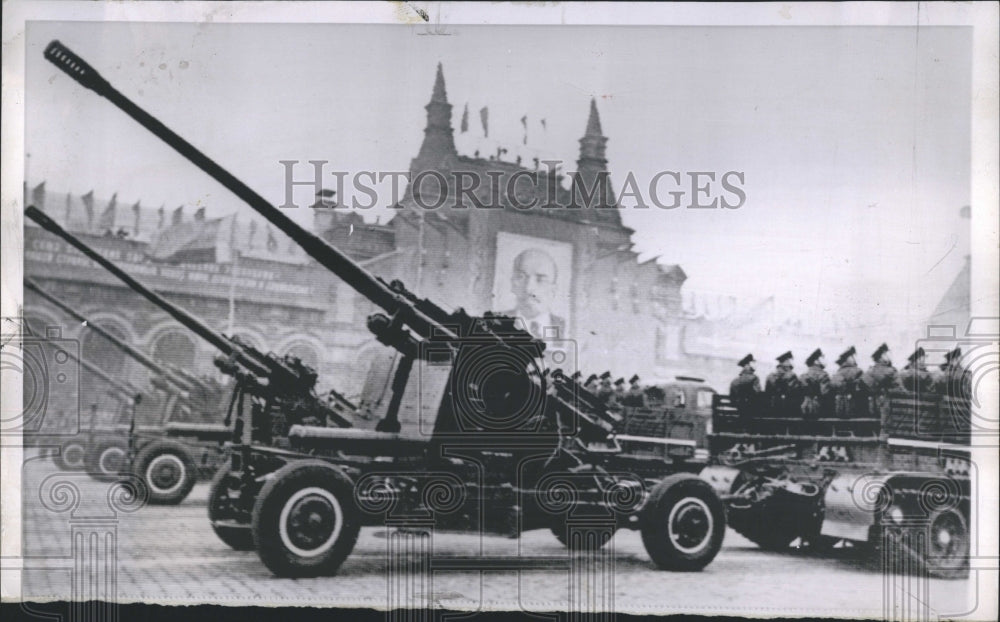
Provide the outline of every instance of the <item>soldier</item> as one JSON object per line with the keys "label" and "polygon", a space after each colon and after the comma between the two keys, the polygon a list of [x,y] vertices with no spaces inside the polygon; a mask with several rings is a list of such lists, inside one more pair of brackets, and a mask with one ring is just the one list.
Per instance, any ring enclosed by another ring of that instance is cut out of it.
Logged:
{"label": "soldier", "polygon": [[635,374],[629,379],[630,387],[624,398],[623,405],[634,407],[644,408],[648,406],[647,399],[645,393],[639,384],[639,375]]}
{"label": "soldier", "polygon": [[809,368],[799,379],[802,386],[803,398],[801,409],[803,417],[813,419],[821,417],[826,409],[827,399],[830,389],[830,378],[825,369],[824,355],[821,349],[817,349],[806,359],[806,363]]}
{"label": "soldier", "polygon": [[919,394],[926,394],[932,391],[935,386],[935,380],[931,372],[927,370],[925,362],[925,352],[922,347],[918,347],[908,358],[909,363],[902,369],[899,379],[900,385],[907,390]]}
{"label": "soldier", "polygon": [[831,379],[831,390],[834,395],[835,411],[838,417],[847,418],[853,416],[862,416],[868,413],[862,400],[866,400],[867,392],[861,380],[863,373],[856,363],[856,347],[852,346],[840,355],[836,361],[839,368]]}
{"label": "soldier", "polygon": [[614,390],[612,395],[609,400],[608,405],[610,407],[620,408],[624,405],[624,401],[626,394],[624,384],[625,386],[625,379],[621,377],[614,382]]}
{"label": "soldier", "polygon": [[731,401],[741,418],[748,418],[757,412],[759,405],[759,399],[761,392],[761,386],[754,367],[755,360],[752,354],[748,354],[737,363],[742,369],[740,373],[731,383],[729,392]]}
{"label": "soldier", "polygon": [[599,376],[600,384],[597,395],[599,401],[606,406],[608,405],[610,400],[614,393],[614,389],[612,387],[610,371],[605,371]]}
{"label": "soldier", "polygon": [[875,406],[881,411],[889,392],[898,387],[898,372],[892,364],[890,352],[887,344],[883,343],[876,349],[872,355],[874,363],[864,375],[862,381],[870,394],[874,397]]}
{"label": "soldier", "polygon": [[936,390],[940,395],[958,398],[971,399],[972,391],[971,374],[961,365],[960,361],[962,354],[961,348],[957,347],[955,349],[945,354],[945,362],[940,366],[941,374],[937,384]]}
{"label": "soldier", "polygon": [[788,351],[777,357],[778,366],[768,377],[765,384],[765,389],[773,414],[781,417],[798,416],[799,412],[797,402],[801,387],[800,381],[794,372],[793,355]]}
{"label": "soldier", "polygon": [[598,391],[598,374],[591,374],[587,379],[584,384],[584,388],[592,394],[596,395]]}

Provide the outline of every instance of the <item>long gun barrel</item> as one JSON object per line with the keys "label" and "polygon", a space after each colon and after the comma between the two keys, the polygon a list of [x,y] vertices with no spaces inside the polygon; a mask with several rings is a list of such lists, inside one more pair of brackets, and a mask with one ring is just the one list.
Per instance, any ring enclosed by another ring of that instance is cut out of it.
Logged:
{"label": "long gun barrel", "polygon": [[321,403],[312,393],[316,378],[316,373],[296,359],[282,359],[270,354],[266,355],[212,330],[202,321],[183,309],[171,303],[132,277],[73,235],[66,231],[48,216],[33,206],[25,208],[25,215],[50,232],[58,236],[121,280],[134,290],[161,308],[174,318],[223,352],[228,358],[216,358],[216,365],[225,373],[248,380],[252,377],[258,391],[300,397],[310,397],[317,413],[331,419],[339,426],[350,427],[351,423],[344,415],[344,410],[354,410],[351,404],[341,405],[339,410]]}
{"label": "long gun barrel", "polygon": [[[449,314],[429,301],[420,301],[396,282],[392,287],[370,273],[343,253],[317,236],[303,229],[260,195],[118,91],[91,66],[55,39],[46,48],[44,56],[83,86],[104,97],[240,198],[301,246],[305,252],[391,316],[369,324],[370,328],[386,342],[409,342],[399,325],[405,324],[423,339],[435,338],[442,341],[457,340],[460,336],[452,329],[455,324],[471,325],[464,313]],[[506,338],[530,338],[527,333],[504,330]],[[483,321],[478,324],[481,333],[489,334],[493,329]],[[497,336],[496,341],[503,344],[504,339]]]}
{"label": "long gun barrel", "polygon": [[69,358],[79,363],[85,369],[99,378],[111,387],[119,398],[133,398],[142,392],[129,383],[115,379],[102,369],[96,365],[87,361],[82,358],[75,355],[67,350],[66,353]]}
{"label": "long gun barrel", "polygon": [[125,342],[98,325],[91,322],[84,316],[58,298],[43,289],[31,279],[26,277],[24,281],[25,288],[36,293],[71,317],[83,323],[91,329],[128,355],[153,372],[158,374],[178,388],[187,392],[191,391],[195,383],[166,367],[158,363],[144,353]]}

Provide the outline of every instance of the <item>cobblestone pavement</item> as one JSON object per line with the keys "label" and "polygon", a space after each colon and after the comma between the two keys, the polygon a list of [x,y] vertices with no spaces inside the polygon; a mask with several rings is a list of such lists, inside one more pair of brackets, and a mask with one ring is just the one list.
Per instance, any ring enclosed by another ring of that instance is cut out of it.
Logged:
{"label": "cobblestone pavement", "polygon": [[[797,553],[765,553],[730,529],[721,552],[707,569],[699,573],[673,573],[656,571],[644,550],[638,532],[620,531],[610,544],[613,549],[599,579],[576,590],[571,570],[587,561],[585,554],[570,554],[548,531],[536,530],[517,539],[446,533],[433,536],[434,562],[476,555],[476,566],[487,570],[438,570],[422,583],[411,576],[408,591],[390,602],[420,605],[430,602],[449,608],[566,609],[569,602],[614,607],[616,611],[734,613],[749,615],[806,615],[883,618],[884,593],[894,588],[923,594],[931,616],[956,615],[975,608],[970,593],[976,589],[976,581],[931,581],[921,586],[915,577],[883,577],[875,562],[860,558],[847,548],[823,558]],[[30,598],[72,598],[74,581],[73,542],[86,543],[89,534],[106,530],[117,543],[117,562],[105,573],[120,601],[190,602],[305,605],[340,604],[386,607],[388,597],[386,528],[364,528],[354,551],[335,577],[301,580],[275,579],[252,552],[233,552],[213,535],[206,516],[207,484],[201,482],[180,506],[147,506],[130,513],[108,511],[109,484],[96,482],[81,474],[59,474],[49,460],[35,458],[26,461],[23,473],[24,595]],[[522,554],[539,560],[535,568],[517,571],[504,564]],[[72,481],[73,486],[52,486],[55,481]]]}

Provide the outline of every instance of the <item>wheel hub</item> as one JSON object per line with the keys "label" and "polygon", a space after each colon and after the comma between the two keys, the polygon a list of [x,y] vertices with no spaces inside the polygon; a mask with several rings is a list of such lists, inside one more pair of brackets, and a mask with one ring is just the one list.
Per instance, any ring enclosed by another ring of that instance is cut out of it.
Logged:
{"label": "wheel hub", "polygon": [[288,519],[289,529],[289,536],[296,546],[305,549],[315,548],[328,540],[336,521],[336,514],[334,508],[323,498],[316,496],[309,496],[300,500],[293,505]]}
{"label": "wheel hub", "polygon": [[694,553],[708,545],[713,528],[713,523],[709,509],[702,500],[692,497],[680,501],[673,508],[668,519],[668,534],[675,546],[680,550],[686,553]]}

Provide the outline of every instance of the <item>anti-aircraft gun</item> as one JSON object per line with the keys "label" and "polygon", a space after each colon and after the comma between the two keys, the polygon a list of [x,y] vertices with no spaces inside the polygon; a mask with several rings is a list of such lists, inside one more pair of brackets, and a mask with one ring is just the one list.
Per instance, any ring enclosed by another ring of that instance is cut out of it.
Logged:
{"label": "anti-aircraft gun", "polygon": [[[151,473],[162,471],[152,484],[154,492],[166,488],[185,478],[185,464],[203,465],[198,471],[211,470],[212,463],[218,463],[218,445],[229,438],[227,430],[219,421],[219,411],[224,389],[160,363],[92,321],[29,278],[24,278],[24,287],[81,323],[151,371],[150,384],[154,390],[145,390],[141,404],[134,404],[129,415],[113,426],[90,426],[84,443],[85,453],[83,464],[89,474],[100,480],[113,480],[126,471],[149,443],[164,437],[172,438],[182,443],[186,451],[179,466],[174,463],[173,468],[153,469]],[[211,416],[211,422],[190,421],[192,412],[202,419]],[[136,396],[140,390],[134,389],[127,394]],[[84,367],[91,369],[93,365],[83,361]],[[172,447],[180,455],[182,447]],[[148,458],[155,461],[160,452]]]}
{"label": "anti-aircraft gun", "polygon": [[[515,534],[526,529],[562,527],[566,542],[600,547],[618,527],[641,530],[646,549],[659,568],[697,571],[711,562],[721,546],[725,528],[724,506],[707,483],[663,460],[657,473],[636,474],[602,413],[578,398],[574,383],[546,380],[540,361],[547,345],[518,326],[513,318],[491,314],[473,318],[461,309],[451,312],[408,291],[399,281],[387,283],[318,237],[306,231],[246,185],[112,87],[91,66],[55,40],[46,48],[45,56],[83,86],[103,96],[227,188],[301,246],[313,258],[381,310],[368,318],[367,327],[379,341],[396,352],[390,370],[372,369],[381,382],[367,382],[364,405],[374,426],[342,428],[295,424],[288,428],[289,448],[261,444],[245,432],[231,455],[231,466],[218,472],[209,497],[209,517],[218,536],[236,548],[256,547],[264,564],[278,576],[305,576],[333,573],[351,552],[362,524],[383,524],[397,516],[432,516],[436,527]],[[267,385],[249,389],[256,410],[268,396]],[[232,360],[248,369],[259,362],[238,354]],[[577,532],[572,519],[585,518],[589,527]],[[367,391],[375,385],[388,388],[388,397]]]}
{"label": "anti-aircraft gun", "polygon": [[[58,236],[221,351],[214,361],[218,368],[235,379],[228,413],[218,412],[218,423],[197,423],[165,420],[157,433],[149,435],[140,443],[132,442],[131,468],[149,485],[151,501],[159,503],[178,503],[185,498],[196,481],[199,470],[212,472],[223,454],[221,447],[225,441],[243,438],[244,426],[242,410],[233,418],[246,395],[257,399],[247,430],[253,442],[268,444],[285,444],[289,427],[294,423],[307,422],[313,425],[350,426],[349,414],[355,406],[344,397],[332,392],[339,400],[332,403],[319,399],[313,391],[317,376],[316,372],[295,357],[262,352],[213,330],[198,318],[149,289],[64,229],[35,207],[29,206],[24,213],[43,228]],[[191,392],[201,389],[188,378],[158,364],[142,352],[115,338],[111,333],[91,325],[103,336],[161,376],[160,386],[170,385],[175,403],[167,405],[172,413],[183,410]],[[26,287],[42,295],[75,318],[85,321],[84,317],[28,280]],[[99,459],[103,447],[94,447]]]}

